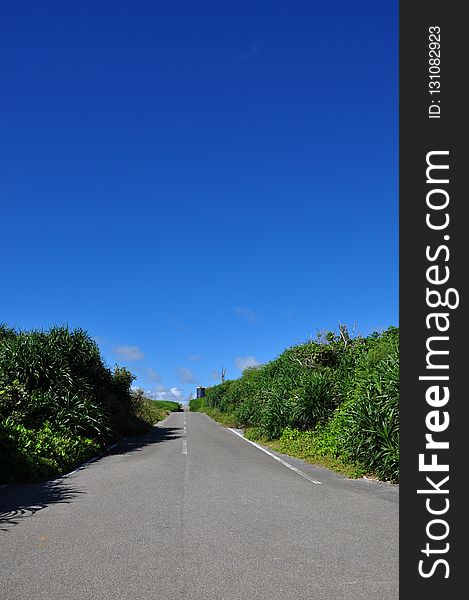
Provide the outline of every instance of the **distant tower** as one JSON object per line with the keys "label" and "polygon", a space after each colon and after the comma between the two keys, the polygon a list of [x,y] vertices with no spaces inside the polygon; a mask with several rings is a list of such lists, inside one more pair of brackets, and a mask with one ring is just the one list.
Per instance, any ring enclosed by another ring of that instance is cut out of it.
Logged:
{"label": "distant tower", "polygon": [[206,388],[202,386],[198,386],[196,389],[196,398],[201,398],[205,397],[205,392]]}
{"label": "distant tower", "polygon": [[225,380],[226,368],[222,367],[224,366],[222,364],[221,373],[221,382],[223,383]]}

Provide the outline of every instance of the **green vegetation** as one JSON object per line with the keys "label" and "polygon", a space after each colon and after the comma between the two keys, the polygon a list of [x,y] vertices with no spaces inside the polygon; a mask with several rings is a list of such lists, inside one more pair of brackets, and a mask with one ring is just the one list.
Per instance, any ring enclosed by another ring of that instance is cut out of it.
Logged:
{"label": "green vegetation", "polygon": [[351,337],[345,326],[340,326],[338,333],[328,332],[309,342],[288,348],[276,359],[261,366],[246,369],[241,377],[206,389],[206,397],[190,401],[191,411],[203,411],[223,423],[246,428],[246,437],[263,441],[282,452],[324,465],[351,476],[367,475],[395,482],[399,481],[399,330],[393,326],[381,334],[375,333],[367,337]]}
{"label": "green vegetation", "polygon": [[87,333],[80,329],[71,330],[66,327],[54,327],[47,331],[19,332],[0,324],[0,475],[0,483],[31,482],[58,476],[103,450],[111,443],[125,436],[144,432],[150,426],[167,415],[169,411],[180,408],[177,403],[155,402],[130,389],[134,376],[124,368],[117,366],[111,371],[103,362],[97,345]]}
{"label": "green vegetation", "polygon": [[150,401],[153,408],[157,408],[169,412],[177,412],[182,411],[182,407],[180,403],[174,401],[162,400],[151,400],[145,397],[145,392],[141,388],[137,388],[132,390],[132,396],[136,399],[141,399],[145,400]]}

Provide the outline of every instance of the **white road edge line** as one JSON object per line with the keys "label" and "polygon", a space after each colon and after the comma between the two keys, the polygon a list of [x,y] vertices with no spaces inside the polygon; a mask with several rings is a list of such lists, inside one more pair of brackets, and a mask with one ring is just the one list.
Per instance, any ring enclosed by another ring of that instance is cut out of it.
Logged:
{"label": "white road edge line", "polygon": [[242,439],[251,444],[271,457],[279,462],[283,465],[314,484],[321,485],[321,482],[314,479],[310,477],[298,469],[282,459],[278,457],[264,448],[258,444],[246,438],[240,433],[229,427],[228,430],[240,437]]}
{"label": "white road edge line", "polygon": [[187,455],[187,442],[188,441],[184,440],[182,442],[182,453],[183,455]]}
{"label": "white road edge line", "polygon": [[[117,442],[107,448],[102,452],[98,455],[94,456],[86,461],[77,466],[74,470],[58,477],[53,481],[56,481],[60,479],[69,477],[69,476],[74,474],[106,455],[109,451],[116,447],[120,442]],[[123,438],[122,442],[123,441],[128,438]]]}

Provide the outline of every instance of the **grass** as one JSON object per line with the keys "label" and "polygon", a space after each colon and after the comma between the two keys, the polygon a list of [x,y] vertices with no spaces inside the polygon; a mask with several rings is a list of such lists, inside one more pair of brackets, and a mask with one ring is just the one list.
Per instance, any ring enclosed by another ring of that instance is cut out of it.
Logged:
{"label": "grass", "polygon": [[178,412],[182,410],[181,404],[177,402],[173,401],[157,400],[152,400],[153,403],[158,407],[164,410],[166,410],[170,412]]}
{"label": "grass", "polygon": [[338,457],[319,451],[308,435],[309,432],[303,432],[297,439],[293,440],[284,437],[274,440],[263,438],[258,436],[256,431],[248,429],[245,432],[245,437],[249,439],[286,455],[304,460],[309,463],[325,468],[343,475],[350,478],[359,478],[366,474],[360,466],[352,464]]}
{"label": "grass", "polygon": [[[311,438],[306,435],[310,432],[303,432],[303,435],[293,441],[286,438],[276,439],[270,439],[260,434],[258,428],[251,427],[245,429],[244,434],[247,439],[253,441],[271,449],[295,458],[298,458],[315,465],[326,468],[350,478],[359,478],[367,474],[360,466],[350,463],[332,455],[321,453],[311,442]],[[230,427],[239,428],[240,424],[237,419],[235,414],[224,413],[219,410],[199,405],[199,409],[192,412],[202,412],[225,427]]]}
{"label": "grass", "polygon": [[150,399],[142,398],[137,401],[135,408],[135,413],[138,419],[142,421],[146,427],[151,426],[167,417],[172,411],[164,406],[161,406],[156,402]]}
{"label": "grass", "polygon": [[191,412],[202,412],[206,414],[211,418],[226,427],[231,427],[235,428],[238,427],[238,422],[236,417],[234,413],[223,412],[216,408],[206,406],[203,402],[203,398],[201,402],[193,403],[191,400],[190,408]]}

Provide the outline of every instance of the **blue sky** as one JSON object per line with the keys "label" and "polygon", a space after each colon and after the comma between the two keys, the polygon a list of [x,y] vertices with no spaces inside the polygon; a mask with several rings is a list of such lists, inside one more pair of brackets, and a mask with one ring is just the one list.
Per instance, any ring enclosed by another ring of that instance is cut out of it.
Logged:
{"label": "blue sky", "polygon": [[187,398],[197,385],[215,384],[223,363],[228,379],[239,376],[243,367],[273,359],[286,347],[315,336],[319,329],[337,329],[339,321],[365,334],[398,324],[398,46],[397,2],[356,1],[318,2],[141,2],[19,2],[3,4],[0,35],[2,61],[0,189],[2,211],[0,320],[20,329],[47,328],[55,324],[84,327],[96,339],[109,366],[120,363],[138,375],[137,384],[161,398]]}

